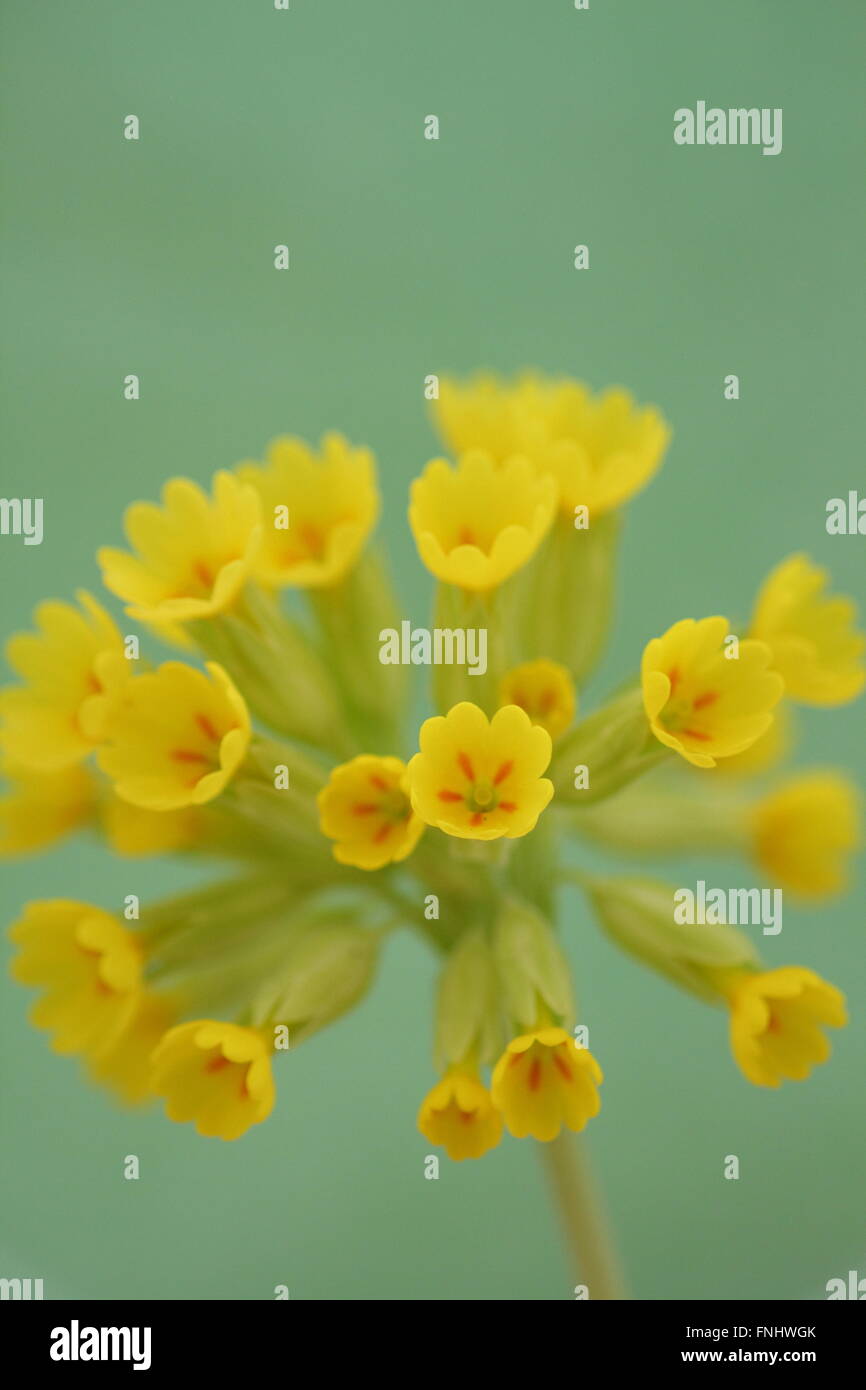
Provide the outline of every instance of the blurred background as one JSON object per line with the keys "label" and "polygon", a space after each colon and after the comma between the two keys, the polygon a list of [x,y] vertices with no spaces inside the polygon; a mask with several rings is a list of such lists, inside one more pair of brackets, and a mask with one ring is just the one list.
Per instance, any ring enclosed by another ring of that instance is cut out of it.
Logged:
{"label": "blurred background", "polygon": [[[665,411],[675,436],[662,474],[628,509],[615,633],[583,709],[634,669],[644,642],[683,615],[746,617],[758,582],[778,559],[800,548],[831,568],[837,589],[864,597],[864,538],[826,536],[825,501],[864,484],[862,457],[862,58],[866,13],[861,4],[601,0],[579,13],[569,0],[440,0],[430,6],[382,0],[293,0],[285,13],[268,0],[88,0],[82,5],[5,5],[2,22],[2,495],[45,498],[43,546],[0,537],[2,633],[25,627],[38,600],[98,586],[95,547],[119,542],[122,509],[180,472],[205,483],[214,469],[260,455],[273,435],[338,430],[376,450],[386,502],[382,529],[408,618],[425,623],[431,590],[405,523],[407,484],[439,449],[425,416],[425,375],[529,367],[627,388]],[[29,993],[2,979],[2,1275],[43,1277],[48,1298],[270,1299],[280,1283],[297,1299],[566,1299],[573,1290],[531,1141],[507,1142],[479,1163],[443,1164],[439,1182],[426,1181],[415,1111],[429,1084],[434,964],[418,942],[393,940],[379,982],[360,1010],[282,1061],[276,1114],[235,1145],[205,1140],[154,1111],[123,1113],[26,1024]],[[725,1018],[643,971],[600,938],[577,894],[562,898],[562,931],[607,1084],[589,1134],[635,1294],[642,1298],[822,1298],[827,1280],[864,1266],[864,893],[862,873],[848,898],[806,912],[786,902],[784,933],[761,943],[771,964],[807,963],[848,993],[853,1022],[834,1039],[834,1058],[807,1082],[764,1093],[744,1082],[728,1055]],[[71,895],[112,907],[129,891],[150,900],[196,880],[191,870],[169,860],[121,861],[80,839],[39,858],[2,865],[2,920],[12,922],[27,898]],[[707,104],[784,108],[784,151],[771,159],[755,148],[677,148],[672,139],[674,109]],[[863,704],[802,717],[797,762],[864,770]],[[732,862],[657,863],[676,883],[750,884],[755,875]],[[123,400],[125,374],[140,375],[141,400]],[[724,1155],[740,1156],[740,1181],[722,1179]],[[139,1155],[141,1180],[123,1180],[124,1155]],[[275,244],[290,246],[291,270],[273,269]],[[722,398],[726,374],[740,375],[740,401]],[[573,270],[575,244],[590,246],[590,270]],[[126,115],[140,117],[140,141],[122,138]],[[440,118],[439,142],[422,138],[427,114]]]}

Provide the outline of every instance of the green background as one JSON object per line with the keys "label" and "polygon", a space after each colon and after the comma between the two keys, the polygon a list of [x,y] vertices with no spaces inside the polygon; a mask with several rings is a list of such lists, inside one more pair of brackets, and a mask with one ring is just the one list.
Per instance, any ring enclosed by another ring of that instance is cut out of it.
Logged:
{"label": "green background", "polygon": [[[287,431],[311,438],[334,427],[377,451],[385,496],[384,533],[409,618],[423,623],[431,590],[404,522],[407,484],[436,450],[422,395],[425,374],[530,366],[627,388],[666,411],[676,435],[660,477],[628,510],[616,630],[584,708],[635,667],[644,642],[683,615],[745,615],[762,574],[796,548],[831,566],[837,588],[863,596],[864,539],[826,536],[825,501],[864,484],[859,321],[864,196],[861,163],[863,8],[859,1],[697,4],[692,0],[594,0],[582,14],[567,0],[295,0],[286,14],[266,0],[94,0],[29,4],[3,5],[3,496],[44,496],[47,528],[41,549],[1,537],[3,632],[25,627],[38,599],[98,585],[95,546],[119,541],[122,508],[179,472],[203,481]],[[275,1116],[236,1145],[204,1140],[156,1112],[120,1112],[26,1025],[26,992],[2,982],[2,1274],[45,1278],[47,1296],[268,1299],[279,1282],[303,1299],[564,1299],[573,1295],[531,1141],[505,1143],[481,1163],[443,1164],[439,1182],[426,1181],[414,1110],[429,1084],[433,961],[418,943],[394,940],[376,988],[359,1011],[282,1062]],[[864,896],[815,910],[786,909],[784,933],[761,943],[770,963],[805,962],[847,991],[853,1017],[828,1066],[775,1094],[749,1087],[728,1058],[724,1016],[680,995],[602,942],[577,896],[563,898],[562,927],[605,1080],[603,1111],[589,1131],[635,1291],[640,1298],[823,1298],[826,1280],[864,1266]],[[71,895],[112,907],[129,891],[151,900],[192,877],[170,861],[118,861],[85,840],[3,868],[3,917],[11,921],[28,897]],[[784,108],[784,151],[773,159],[756,148],[678,148],[671,139],[675,108],[708,104]],[[804,716],[798,759],[864,769],[862,705]],[[676,882],[750,883],[754,873],[734,864],[692,861],[657,866]],[[123,401],[126,373],[141,375],[141,401]],[[590,245],[590,271],[572,270],[573,246]],[[140,1156],[141,1181],[123,1181],[122,1158]],[[273,270],[273,247],[290,245],[291,271]],[[723,400],[723,376],[740,375],[741,400]],[[740,1155],[740,1182],[721,1177],[727,1153]],[[141,119],[139,143],[121,138],[127,113]],[[422,138],[425,115],[441,119],[439,143]]]}

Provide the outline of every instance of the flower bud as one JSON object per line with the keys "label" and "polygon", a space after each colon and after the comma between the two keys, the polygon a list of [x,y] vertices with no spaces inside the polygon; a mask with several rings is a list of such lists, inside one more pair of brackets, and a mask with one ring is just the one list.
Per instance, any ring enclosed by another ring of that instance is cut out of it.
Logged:
{"label": "flower bud", "polygon": [[495,961],[487,933],[483,929],[475,928],[466,932],[448,956],[440,977],[436,1014],[435,1050],[437,1070],[444,1072],[448,1066],[463,1064],[469,1058],[478,1066],[493,1060],[502,1046],[499,1021],[498,984]]}
{"label": "flower bud", "polygon": [[494,950],[503,998],[504,1013],[520,1030],[528,1030],[536,1027],[542,1014],[546,1012],[558,1023],[565,1021],[565,1026],[569,1027],[574,1011],[569,968],[551,927],[539,913],[521,901],[510,897],[503,904],[494,928]]}
{"label": "flower bud", "polygon": [[281,963],[257,992],[251,1011],[253,1025],[263,1029],[272,1024],[284,1024],[289,1028],[290,1045],[295,1046],[352,1008],[370,988],[378,958],[379,938],[375,932],[361,927],[349,919],[310,927],[291,940]]}
{"label": "flower bud", "polygon": [[639,688],[632,687],[580,723],[557,743],[551,770],[558,802],[584,806],[604,799],[634,780],[670,754],[651,734]]}

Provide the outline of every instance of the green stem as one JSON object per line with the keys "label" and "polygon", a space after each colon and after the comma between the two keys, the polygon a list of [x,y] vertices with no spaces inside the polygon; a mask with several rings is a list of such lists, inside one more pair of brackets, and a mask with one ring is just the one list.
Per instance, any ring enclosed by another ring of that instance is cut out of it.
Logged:
{"label": "green stem", "polygon": [[628,1298],[618,1260],[609,1229],[603,1202],[592,1172],[584,1141],[563,1130],[556,1140],[539,1145],[560,1219],[561,1229],[572,1259],[574,1273],[587,1287],[590,1301],[620,1301]]}

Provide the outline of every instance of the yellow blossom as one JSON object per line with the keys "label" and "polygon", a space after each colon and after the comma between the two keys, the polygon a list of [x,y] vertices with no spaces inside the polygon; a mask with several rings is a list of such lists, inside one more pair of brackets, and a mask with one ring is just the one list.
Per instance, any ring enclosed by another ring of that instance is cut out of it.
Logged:
{"label": "yellow blossom", "polygon": [[174,478],[164,486],[161,505],[137,501],[125,511],[124,530],[134,553],[108,547],[100,548],[98,558],[106,588],[129,604],[128,614],[170,636],[176,625],[226,612],[234,603],[249,574],[261,540],[261,509],[256,491],[224,470],[214,476],[212,498],[188,478]]}
{"label": "yellow blossom", "polygon": [[409,519],[421,560],[438,579],[467,590],[486,592],[503,582],[531,558],[552,523],[556,503],[556,486],[552,479],[539,476],[531,463],[521,458],[508,458],[499,468],[489,456],[479,452],[464,453],[455,468],[442,459],[432,460],[412,485]]}
{"label": "yellow blossom", "polygon": [[756,600],[750,634],[771,646],[774,665],[785,679],[786,693],[792,698],[814,706],[836,706],[854,699],[866,686],[866,635],[856,629],[857,606],[851,598],[825,595],[829,577],[826,571],[811,563],[806,555],[796,554],[786,559],[769,574]]}
{"label": "yellow blossom", "polygon": [[574,1039],[561,1027],[542,1026],[512,1039],[494,1067],[492,1083],[493,1103],[503,1114],[506,1126],[515,1138],[530,1135],[543,1142],[556,1138],[563,1126],[577,1133],[600,1110],[600,1100],[597,1090],[603,1079],[601,1068],[588,1049],[576,1047]]}
{"label": "yellow blossom", "polygon": [[618,506],[646,485],[658,469],[670,439],[670,429],[655,407],[638,407],[628,392],[614,387],[595,397],[584,384],[566,378],[548,379],[526,373],[511,384],[483,374],[463,384],[443,378],[434,412],[439,430],[456,454],[471,449],[485,450],[499,463],[511,455],[522,455],[557,479],[561,509],[572,515],[577,505],[585,505],[595,517]]}
{"label": "yellow blossom", "polygon": [[352,447],[341,435],[332,432],[323,438],[318,456],[303,440],[289,437],[279,438],[269,446],[266,465],[250,462],[239,465],[236,471],[241,481],[252,486],[260,499],[264,522],[262,544],[255,566],[255,576],[266,586],[322,587],[336,584],[352,568],[377,520],[380,505],[373,454],[368,449]]}
{"label": "yellow blossom", "polygon": [[782,1080],[804,1080],[815,1066],[827,1060],[831,1052],[831,1046],[821,1027],[843,1027],[847,1023],[844,995],[811,970],[797,966],[787,966],[766,972],[736,971],[721,982],[730,1010],[730,1041],[735,1061],[747,1079],[757,1085],[777,1087]]}
{"label": "yellow blossom", "polygon": [[79,590],[76,596],[81,612],[69,603],[51,601],[40,604],[35,613],[37,633],[22,633],[11,638],[6,647],[7,660],[24,684],[5,688],[0,694],[0,711],[4,722],[2,741],[6,760],[18,766],[47,771],[61,769],[84,759],[104,736],[106,726],[129,675],[129,664],[124,657],[122,637],[112,619],[88,593]]}
{"label": "yellow blossom", "polygon": [[503,1129],[502,1118],[494,1106],[490,1094],[473,1067],[463,1065],[449,1067],[445,1075],[430,1091],[421,1105],[417,1121],[419,1130],[431,1144],[444,1147],[452,1160],[478,1158],[499,1144]]}
{"label": "yellow blossom", "polygon": [[111,848],[118,854],[131,857],[158,854],[186,849],[198,841],[202,825],[203,814],[199,806],[184,806],[175,810],[157,811],[134,805],[119,796],[109,788],[100,807],[103,832]]}
{"label": "yellow blossom", "polygon": [[113,781],[117,795],[133,804],[157,812],[204,804],[221,793],[245,759],[251,736],[250,720],[246,705],[223,668],[215,663],[206,663],[207,675],[182,662],[166,662],[154,672],[135,678],[129,685],[124,703],[113,721],[109,740],[99,753],[99,766]]}
{"label": "yellow blossom", "polygon": [[824,897],[843,891],[848,882],[848,858],[858,848],[862,833],[857,789],[845,776],[831,771],[812,771],[791,776],[752,808],[751,821],[755,857],[768,877],[784,889],[808,898]]}
{"label": "yellow blossom", "polygon": [[139,1104],[153,1098],[151,1082],[151,1056],[158,1043],[175,1021],[175,1011],[167,998],[145,991],[139,996],[134,1012],[120,1034],[111,1046],[88,1060],[88,1070],[93,1080],[106,1085],[129,1105]]}
{"label": "yellow blossom", "polygon": [[741,752],[757,741],[768,729],[784,689],[782,678],[770,668],[771,650],[761,641],[740,641],[736,657],[726,655],[725,640],[730,630],[726,618],[713,617],[696,621],[688,618],[673,625],[664,635],[649,642],[644,650],[641,670],[644,707],[654,736],[698,767],[715,767],[716,760]]}
{"label": "yellow blossom", "polygon": [[154,1091],[166,1099],[166,1112],[170,1119],[182,1123],[193,1120],[200,1135],[231,1140],[240,1137],[254,1124],[264,1121],[273,1109],[275,1094],[268,1039],[257,1030],[231,1023],[208,1020],[198,1020],[177,1025],[162,1037],[152,1056],[151,1084]]}
{"label": "yellow blossom", "polygon": [[486,840],[520,837],[531,831],[553,795],[553,784],[542,776],[550,761],[552,746],[550,736],[541,726],[533,725],[525,711],[512,704],[499,709],[490,721],[476,705],[462,701],[445,715],[427,719],[420,729],[419,751],[408,764],[412,805],[423,821],[459,838]]}
{"label": "yellow blossom", "polygon": [[40,772],[5,764],[3,771],[9,789],[0,799],[0,856],[28,852],[45,847],[92,820],[96,800],[96,787],[92,776],[82,765],[74,764],[51,772]]}
{"label": "yellow blossom", "polygon": [[500,703],[516,705],[525,710],[533,723],[545,728],[553,740],[573,722],[576,705],[574,686],[567,668],[556,662],[544,659],[522,663],[507,673],[500,686]]}
{"label": "yellow blossom", "polygon": [[132,1017],[138,1001],[141,985],[142,959],[138,943],[114,916],[88,903],[61,899],[31,902],[8,935],[20,949],[10,968],[14,979],[25,985],[39,987],[43,992],[29,1014],[34,1025],[53,1033],[52,1046],[56,1052],[95,1054],[111,1046]]}
{"label": "yellow blossom", "polygon": [[407,766],[399,758],[361,755],[333,769],[327,784],[318,794],[320,825],[324,834],[335,841],[332,852],[338,862],[367,870],[376,870],[388,863],[402,861],[412,852],[425,828],[423,821],[413,812],[409,796]]}
{"label": "yellow blossom", "polygon": [[793,720],[791,705],[783,699],[775,708],[773,720],[765,733],[743,752],[722,759],[718,765],[718,770],[739,777],[755,776],[779,764],[788,757],[795,742],[796,727]]}

